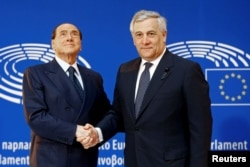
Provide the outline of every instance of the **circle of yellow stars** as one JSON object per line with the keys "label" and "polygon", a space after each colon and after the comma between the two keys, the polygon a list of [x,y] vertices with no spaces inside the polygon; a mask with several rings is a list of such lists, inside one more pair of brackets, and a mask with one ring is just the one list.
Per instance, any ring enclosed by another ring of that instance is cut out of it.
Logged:
{"label": "circle of yellow stars", "polygon": [[[234,102],[238,100],[241,100],[243,96],[245,96],[247,92],[248,91],[246,91],[248,87],[246,83],[246,79],[245,79],[239,74],[236,75],[235,73],[230,73],[232,74],[226,74],[220,81],[219,90],[220,88],[220,93],[223,97],[224,95],[225,100],[228,100]],[[234,79],[234,78],[238,79],[238,81],[239,79],[242,85],[242,89],[241,92],[240,92],[235,96],[231,96],[228,94],[227,93],[224,89],[224,84],[230,79]]]}

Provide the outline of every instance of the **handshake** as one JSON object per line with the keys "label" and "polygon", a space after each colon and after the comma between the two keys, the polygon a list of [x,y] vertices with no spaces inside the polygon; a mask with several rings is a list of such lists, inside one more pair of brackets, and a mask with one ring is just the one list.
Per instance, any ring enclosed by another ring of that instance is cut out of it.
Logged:
{"label": "handshake", "polygon": [[79,125],[77,125],[76,132],[75,134],[77,142],[80,142],[85,149],[87,149],[94,146],[100,142],[98,133],[96,129],[90,124],[86,124],[85,126]]}

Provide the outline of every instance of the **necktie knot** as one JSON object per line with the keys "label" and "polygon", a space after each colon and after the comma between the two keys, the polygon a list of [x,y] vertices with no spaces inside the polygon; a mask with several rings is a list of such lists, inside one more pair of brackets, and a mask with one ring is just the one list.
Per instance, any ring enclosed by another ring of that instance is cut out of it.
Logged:
{"label": "necktie knot", "polygon": [[70,79],[72,75],[73,78],[75,70],[74,67],[70,66],[68,69]]}
{"label": "necktie knot", "polygon": [[80,84],[80,83],[76,77],[74,73],[76,72],[74,71],[76,71],[74,67],[70,66],[68,69],[69,75],[69,77],[72,82],[74,86],[77,91],[78,94],[80,95],[81,99],[84,99],[84,95],[82,87]]}
{"label": "necktie knot", "polygon": [[149,62],[145,62],[144,64],[145,66],[145,70],[149,70],[149,69],[153,64]]}
{"label": "necktie knot", "polygon": [[70,66],[68,69],[69,72],[74,72],[75,71],[74,67]]}

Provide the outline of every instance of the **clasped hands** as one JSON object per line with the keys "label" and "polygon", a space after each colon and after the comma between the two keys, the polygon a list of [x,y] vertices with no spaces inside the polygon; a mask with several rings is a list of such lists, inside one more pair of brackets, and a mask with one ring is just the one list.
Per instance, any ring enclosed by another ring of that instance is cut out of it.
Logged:
{"label": "clasped hands", "polygon": [[81,143],[84,148],[87,149],[94,146],[99,143],[99,137],[96,129],[90,124],[86,124],[85,126],[79,125],[77,125],[76,134],[75,133],[76,137],[76,140]]}

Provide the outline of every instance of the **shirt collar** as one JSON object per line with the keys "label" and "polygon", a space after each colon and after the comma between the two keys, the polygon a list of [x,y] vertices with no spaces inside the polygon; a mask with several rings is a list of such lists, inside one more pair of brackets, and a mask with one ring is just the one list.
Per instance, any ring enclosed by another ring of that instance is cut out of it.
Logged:
{"label": "shirt collar", "polygon": [[77,76],[79,74],[79,70],[77,64],[77,62],[75,62],[71,65],[67,63],[63,60],[57,56],[55,56],[55,58],[58,63],[65,72],[67,72],[67,71],[70,66],[74,67],[74,68],[76,71]]}
{"label": "shirt collar", "polygon": [[[159,63],[166,50],[166,48],[165,48],[161,55],[156,58],[155,60],[149,62],[153,64],[154,67],[156,64],[156,67]],[[141,65],[139,66],[143,66],[147,61],[148,63],[148,61],[142,58],[141,59]]]}

